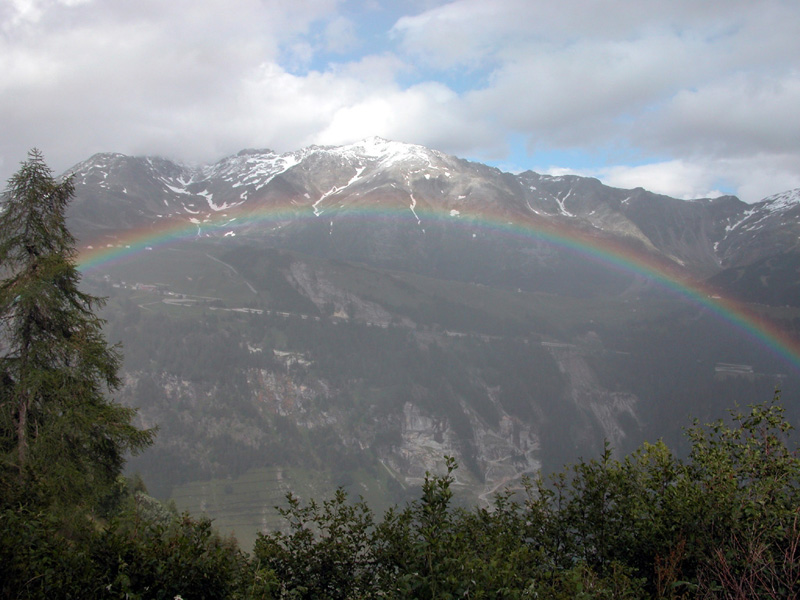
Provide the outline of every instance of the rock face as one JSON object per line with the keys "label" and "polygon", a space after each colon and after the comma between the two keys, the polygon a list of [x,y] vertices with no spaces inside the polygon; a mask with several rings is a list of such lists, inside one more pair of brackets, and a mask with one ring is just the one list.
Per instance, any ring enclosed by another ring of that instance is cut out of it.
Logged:
{"label": "rock face", "polygon": [[[160,314],[161,297],[123,296],[114,326],[124,344],[129,378],[123,399],[140,407],[145,422],[162,424],[159,447],[166,485],[177,471],[188,480],[229,476],[250,468],[291,465],[354,472],[378,463],[403,487],[418,485],[428,471],[440,471],[446,454],[458,458],[458,481],[482,498],[542,468],[599,452],[605,441],[624,452],[646,435],[659,438],[663,422],[684,423],[695,395],[747,401],[759,382],[773,390],[771,363],[746,347],[739,352],[697,307],[665,303],[647,278],[588,260],[583,248],[595,244],[687,278],[706,279],[719,288],[756,302],[800,306],[800,192],[795,190],[748,205],[733,197],[684,201],[647,192],[611,188],[592,178],[507,173],[422,147],[374,138],[343,147],[311,147],[287,154],[249,149],[208,166],[188,167],[163,159],[106,154],[94,156],[70,170],[77,188],[69,224],[84,244],[114,244],[132,232],[177,232],[198,242],[158,254],[165,267],[142,284],[182,296],[168,298],[171,313]],[[718,362],[750,367],[747,386],[734,378],[717,383],[714,367]],[[235,281],[240,292],[228,294],[218,283]],[[147,278],[147,264],[131,272]],[[197,308],[187,320],[179,312]],[[107,281],[122,279],[109,270]]]}
{"label": "rock face", "polygon": [[605,388],[583,356],[589,346],[580,347],[573,344],[548,344],[548,349],[555,359],[561,371],[567,378],[566,398],[572,403],[575,409],[577,429],[574,434],[576,439],[591,439],[597,430],[602,434],[602,438],[614,447],[622,447],[627,436],[625,428],[621,426],[622,416],[627,416],[641,427],[637,411],[638,397],[628,392],[613,392]]}

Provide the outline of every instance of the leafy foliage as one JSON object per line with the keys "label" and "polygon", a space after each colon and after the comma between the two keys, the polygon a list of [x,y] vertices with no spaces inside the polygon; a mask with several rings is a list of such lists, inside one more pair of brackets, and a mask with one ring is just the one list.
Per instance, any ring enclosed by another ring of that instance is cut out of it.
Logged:
{"label": "leafy foliage", "polygon": [[[349,507],[341,490],[322,512],[314,502],[303,508],[295,497],[285,513],[293,533],[261,535],[254,554],[260,564],[268,564],[281,597],[361,598],[366,597],[415,598],[644,598],[776,598],[797,597],[800,571],[800,459],[787,443],[788,426],[777,395],[773,402],[752,406],[748,412],[734,412],[730,422],[719,421],[703,427],[696,424],[687,431],[693,450],[686,460],[679,459],[661,442],[645,445],[623,460],[614,459],[609,446],[597,460],[582,461],[551,477],[527,482],[521,495],[510,490],[496,497],[491,509],[465,509],[452,506],[455,462],[448,458],[446,475],[426,477],[421,498],[402,509],[390,510],[371,531],[367,525],[373,519],[362,503]],[[353,574],[347,584],[324,588],[340,578],[340,568]]]}
{"label": "leafy foliage", "polygon": [[254,552],[260,574],[269,573],[269,579],[275,582],[276,592],[296,598],[337,599],[369,597],[369,592],[375,588],[374,571],[372,565],[371,548],[374,534],[372,511],[362,502],[351,504],[347,502],[345,493],[339,488],[333,498],[320,504],[312,501],[306,506],[301,506],[299,499],[291,494],[287,496],[288,508],[281,510],[289,527],[289,533],[277,532],[268,536],[259,536]]}
{"label": "leafy foliage", "polygon": [[353,599],[368,598],[585,598],[794,598],[800,591],[800,528],[798,524],[800,460],[788,444],[789,429],[777,399],[721,421],[688,429],[693,451],[685,461],[678,458],[662,443],[646,444],[623,460],[614,459],[608,447],[598,459],[579,462],[555,475],[526,482],[522,490],[499,493],[490,508],[460,508],[453,503],[456,463],[449,458],[444,475],[426,475],[420,498],[377,519],[363,501],[351,502],[341,489],[328,501],[303,503],[290,493],[283,511],[287,529],[260,535],[251,559],[214,533],[208,520],[170,512],[132,487],[123,491],[121,507],[109,521],[78,534],[65,535],[62,522],[44,513],[7,509],[0,513],[0,592],[4,597],[159,598],[295,598]]}
{"label": "leafy foliage", "polygon": [[147,599],[172,599],[176,597],[213,599],[235,597],[250,579],[245,556],[237,549],[234,541],[221,539],[213,530],[210,521],[167,512],[156,502],[140,492],[127,495],[122,509],[103,528],[87,527],[78,535],[65,536],[62,521],[51,513],[9,508],[0,512],[0,597],[6,598]]}

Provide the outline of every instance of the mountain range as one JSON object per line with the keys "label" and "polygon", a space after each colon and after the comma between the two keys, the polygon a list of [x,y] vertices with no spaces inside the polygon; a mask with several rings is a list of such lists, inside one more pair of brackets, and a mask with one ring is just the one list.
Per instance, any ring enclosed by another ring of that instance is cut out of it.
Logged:
{"label": "mountain range", "polygon": [[256,528],[268,526],[276,489],[318,493],[340,483],[385,504],[401,500],[450,454],[460,462],[459,483],[466,497],[480,499],[537,471],[558,468],[567,460],[599,453],[605,440],[622,453],[645,439],[663,437],[677,444],[686,418],[718,414],[720,408],[770,395],[778,385],[789,398],[800,388],[796,351],[800,328],[800,190],[787,191],[749,205],[732,196],[683,201],[646,191],[615,189],[592,178],[505,172],[419,146],[374,138],[342,147],[313,147],[281,154],[268,150],[245,150],[211,165],[192,167],[161,158],[99,153],[69,170],[77,190],[68,218],[85,256],[96,254],[85,280],[110,299],[106,316],[110,341],[122,340],[126,357],[123,401],[139,406],[144,423],[161,425],[155,450],[132,461],[159,494],[189,508],[206,510],[245,539]]}
{"label": "mountain range", "polygon": [[[800,189],[782,193],[749,205],[732,196],[686,201],[650,193],[642,189],[624,190],[609,187],[590,177],[541,175],[529,171],[514,175],[418,146],[374,138],[344,147],[312,147],[282,155],[268,150],[246,150],[208,166],[189,168],[164,159],[107,154],[96,155],[71,170],[80,191],[71,215],[74,228],[92,238],[102,231],[113,237],[122,230],[151,227],[165,221],[195,225],[197,236],[234,235],[341,259],[356,260],[383,267],[397,267],[439,277],[485,280],[496,279],[498,271],[548,264],[551,253],[536,239],[517,241],[507,253],[481,226],[488,222],[589,240],[610,241],[660,261],[663,266],[699,279],[719,275],[720,283],[732,279],[721,274],[731,269],[737,272],[779,257],[795,266],[800,248]],[[465,275],[447,257],[448,242],[461,246],[465,237],[476,237],[482,264]],[[374,217],[367,228],[354,217]],[[787,294],[786,300],[795,305],[800,294]]]}

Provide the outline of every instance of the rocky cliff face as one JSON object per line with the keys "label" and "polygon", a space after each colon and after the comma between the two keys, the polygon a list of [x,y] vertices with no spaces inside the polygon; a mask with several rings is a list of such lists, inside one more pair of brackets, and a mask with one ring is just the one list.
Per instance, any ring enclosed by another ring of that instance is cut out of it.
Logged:
{"label": "rocky cliff face", "polygon": [[[249,149],[210,166],[188,167],[156,158],[98,155],[73,168],[77,196],[69,219],[83,243],[117,243],[128,232],[187,231],[185,242],[110,265],[91,274],[112,292],[110,340],[124,342],[128,380],[122,399],[140,408],[145,424],[161,424],[156,460],[136,463],[165,489],[187,481],[240,476],[255,469],[302,469],[333,472],[344,480],[389,477],[400,489],[418,485],[427,471],[438,472],[446,454],[459,460],[458,483],[482,499],[543,467],[555,468],[579,456],[596,456],[606,441],[622,453],[646,437],[656,438],[679,426],[696,407],[723,401],[747,403],[764,387],[770,393],[782,371],[762,348],[738,337],[701,307],[664,295],[648,280],[573,252],[565,240],[599,241],[697,279],[712,276],[721,289],[775,291],[752,300],[783,305],[799,300],[797,281],[800,196],[794,191],[749,206],[732,197],[683,201],[636,190],[613,189],[589,178],[506,173],[417,146],[374,139],[339,148],[310,147],[291,154]],[[715,377],[718,362],[736,367],[724,382]]]}

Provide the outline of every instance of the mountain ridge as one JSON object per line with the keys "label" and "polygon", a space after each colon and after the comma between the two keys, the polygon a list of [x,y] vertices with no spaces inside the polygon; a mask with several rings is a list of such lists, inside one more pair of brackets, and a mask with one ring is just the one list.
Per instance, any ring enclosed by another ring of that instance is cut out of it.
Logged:
{"label": "mountain ridge", "polygon": [[[81,238],[170,221],[195,225],[198,236],[223,236],[221,225],[231,225],[230,234],[290,247],[298,240],[321,255],[393,268],[409,268],[429,275],[448,276],[446,271],[420,267],[443,247],[463,247],[471,238],[481,238],[478,225],[481,218],[520,224],[532,231],[556,228],[596,239],[611,239],[634,252],[650,255],[668,267],[689,277],[707,279],[730,269],[742,269],[783,253],[800,254],[800,189],[783,192],[748,205],[734,196],[681,200],[635,188],[630,190],[606,186],[597,179],[571,175],[549,176],[530,171],[514,174],[416,145],[371,138],[343,146],[313,146],[280,154],[270,150],[243,150],[212,164],[190,167],[163,158],[126,156],[116,153],[97,154],[69,170],[78,191],[69,218]],[[541,243],[516,244],[513,256],[496,250],[487,239],[476,239],[473,255],[487,251],[486,270],[522,267],[520,255],[537,256],[544,251]],[[392,212],[392,222],[364,227],[347,221],[362,210]],[[277,223],[268,228],[256,218],[265,214],[275,214]],[[443,215],[438,224],[424,219],[425,213]],[[474,280],[487,282],[488,273],[477,273]],[[447,224],[448,220],[465,231],[463,236]],[[354,239],[360,235],[370,239],[360,245]]]}

